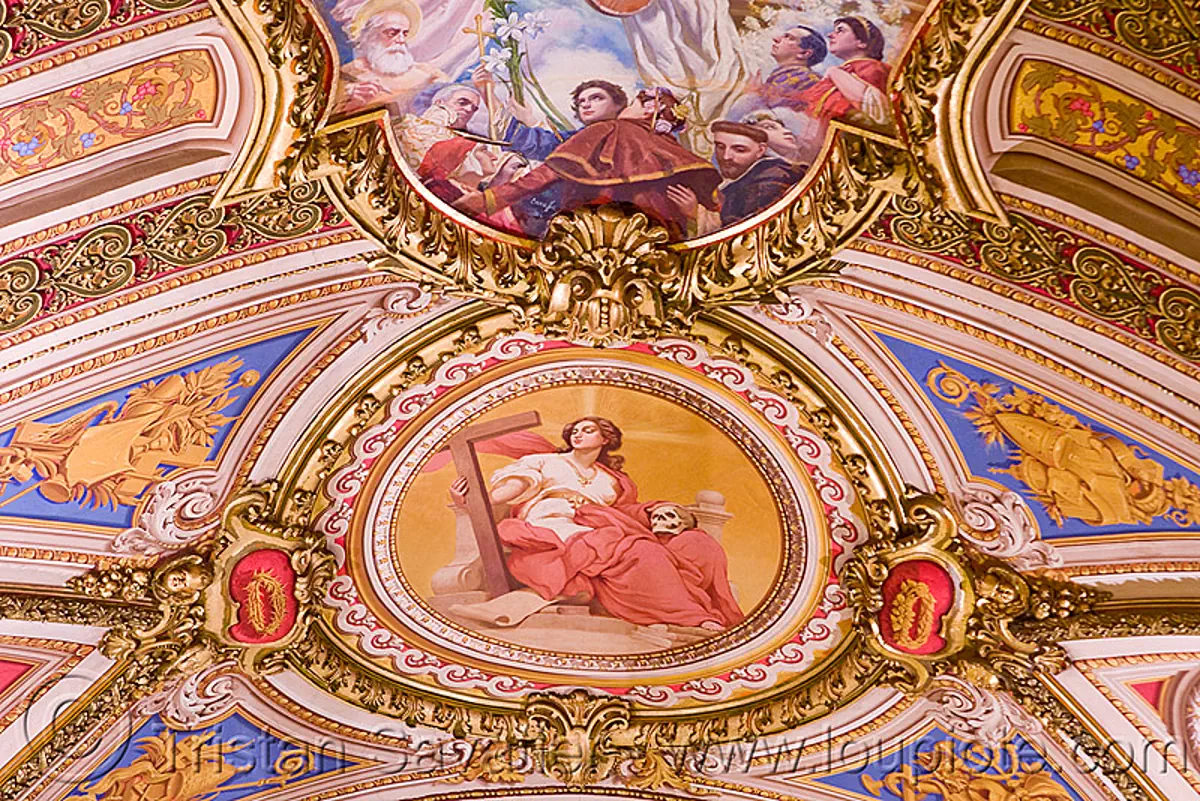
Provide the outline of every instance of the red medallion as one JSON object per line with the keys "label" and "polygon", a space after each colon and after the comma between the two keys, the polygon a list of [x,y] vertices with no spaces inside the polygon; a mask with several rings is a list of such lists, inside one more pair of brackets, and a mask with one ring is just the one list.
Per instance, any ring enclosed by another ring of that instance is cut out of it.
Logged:
{"label": "red medallion", "polygon": [[935,654],[947,645],[942,631],[945,617],[952,606],[955,596],[955,584],[949,572],[940,563],[924,559],[913,559],[893,567],[882,588],[883,605],[879,615],[880,632],[885,643],[896,650],[915,655]]}
{"label": "red medallion", "polygon": [[232,569],[229,582],[229,593],[237,605],[237,619],[228,632],[230,637],[240,642],[261,644],[278,641],[290,632],[297,617],[298,606],[295,596],[295,574],[291,566],[288,553],[278,549],[259,549],[243,557]]}

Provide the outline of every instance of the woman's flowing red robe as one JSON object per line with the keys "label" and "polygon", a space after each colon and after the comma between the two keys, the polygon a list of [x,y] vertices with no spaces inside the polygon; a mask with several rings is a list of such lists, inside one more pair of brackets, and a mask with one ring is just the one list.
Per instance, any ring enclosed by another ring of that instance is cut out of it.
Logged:
{"label": "woman's flowing red robe", "polygon": [[516,516],[500,521],[498,529],[501,540],[510,550],[507,561],[512,576],[548,600],[578,594],[597,599],[610,614],[636,624],[670,624],[695,627],[710,621],[729,628],[745,618],[733,595],[728,579],[726,555],[720,544],[707,533],[694,528],[674,536],[654,535],[649,526],[649,512],[660,502],[638,503],[636,487],[628,475],[597,464],[618,482],[618,496],[612,506],[585,504],[576,509],[575,522],[590,529],[573,535],[564,542],[550,529],[534,526]]}

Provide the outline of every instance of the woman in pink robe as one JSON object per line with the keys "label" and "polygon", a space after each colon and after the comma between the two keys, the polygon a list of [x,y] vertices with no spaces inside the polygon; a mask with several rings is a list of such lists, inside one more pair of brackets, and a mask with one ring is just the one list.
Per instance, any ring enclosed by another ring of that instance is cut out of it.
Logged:
{"label": "woman in pink robe", "polygon": [[[740,623],[745,617],[733,596],[727,576],[726,556],[719,542],[703,531],[692,528],[672,536],[651,532],[648,517],[658,502],[638,503],[635,483],[621,470],[622,458],[612,453],[620,447],[622,434],[615,424],[604,418],[586,416],[567,425],[562,432],[569,449],[559,452],[528,453],[492,475],[491,502],[510,504],[510,515],[498,524],[499,537],[509,550],[507,563],[512,576],[547,600],[577,596],[597,600],[610,614],[639,625],[668,624],[720,630]],[[467,484],[460,478],[451,493],[459,503],[464,498]]]}

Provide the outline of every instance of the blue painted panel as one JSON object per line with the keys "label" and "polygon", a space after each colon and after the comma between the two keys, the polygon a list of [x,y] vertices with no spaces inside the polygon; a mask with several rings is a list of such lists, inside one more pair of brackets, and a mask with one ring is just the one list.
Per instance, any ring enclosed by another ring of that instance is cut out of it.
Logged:
{"label": "blue painted panel", "polygon": [[[213,431],[209,459],[214,459],[231,432],[237,419],[284,361],[315,329],[308,328],[226,351],[150,377],[143,381],[96,396],[35,420],[39,423],[60,423],[94,408],[98,411],[87,427],[91,428],[120,413],[134,388],[150,383],[157,384],[172,376],[186,377],[206,368],[237,357],[241,362],[227,384],[232,402],[219,413],[229,419]],[[122,503],[94,505],[86,501],[54,502],[35,489],[13,500],[16,495],[39,484],[41,479],[36,475],[22,481],[9,475],[0,495],[0,516],[77,523],[123,529],[132,525],[135,505]],[[16,428],[0,432],[0,448],[11,445]],[[175,468],[170,465],[159,465],[163,474],[168,475]],[[117,409],[110,414],[100,406],[112,403]],[[5,474],[0,471],[0,482],[4,482]],[[254,373],[259,377],[251,383]]]}
{"label": "blue painted panel", "polygon": [[[1041,394],[1037,389],[1016,383],[987,370],[902,339],[876,332],[879,338],[909,374],[942,418],[962,453],[972,474],[990,479],[1023,495],[1028,500],[1044,539],[1137,532],[1171,532],[1200,529],[1200,525],[1182,526],[1163,514],[1147,524],[1121,524],[1096,526],[1079,519],[1067,518],[1061,527],[1047,515],[1042,504],[1032,498],[1027,486],[1015,477],[999,471],[1010,467],[1015,449],[1009,442],[987,443],[984,436],[965,414],[975,405],[969,400],[958,407],[938,397],[927,384],[927,377],[942,364],[954,369],[973,381],[997,385],[1002,395],[1016,388],[1037,395]],[[1135,446],[1146,456],[1162,466],[1165,479],[1182,478],[1195,485],[1200,485],[1200,475],[1176,461],[1073,408],[1051,402],[1052,406],[1062,409],[1096,432],[1110,435],[1130,446]]]}

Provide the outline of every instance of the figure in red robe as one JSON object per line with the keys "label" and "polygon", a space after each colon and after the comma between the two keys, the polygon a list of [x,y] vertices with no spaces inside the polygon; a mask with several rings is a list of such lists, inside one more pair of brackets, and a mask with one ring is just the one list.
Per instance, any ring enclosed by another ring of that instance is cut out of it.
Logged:
{"label": "figure in red robe", "polygon": [[[556,452],[549,441],[524,433],[525,447],[506,450],[481,442],[481,449],[523,456],[492,474],[491,501],[510,504],[510,515],[497,524],[500,539],[508,550],[507,563],[513,577],[548,601],[567,597],[596,600],[612,615],[639,625],[667,624],[721,630],[738,624],[745,618],[730,588],[725,551],[713,537],[697,527],[680,505],[661,502],[639,503],[633,480],[621,470],[621,458],[612,453],[620,447],[622,434],[615,424],[604,418],[586,416],[567,425],[562,433],[569,449]],[[466,481],[460,478],[452,487],[452,498],[459,504],[465,503]],[[652,529],[651,514],[670,506],[676,514],[660,514]]]}
{"label": "figure in red robe", "polygon": [[667,188],[678,185],[689,188],[704,206],[715,211],[720,207],[716,189],[722,180],[714,166],[680,145],[674,136],[684,123],[672,112],[677,102],[668,89],[653,89],[639,94],[638,101],[621,112],[619,117],[591,122],[556,147],[538,167],[509,183],[491,186],[484,191],[467,195],[454,204],[461,210],[477,216],[494,214],[553,186],[560,190],[562,211],[570,211],[582,206],[626,202],[634,205],[665,226],[673,239],[682,239],[687,233],[688,217],[667,196]]}
{"label": "figure in red robe", "polygon": [[828,69],[823,78],[800,95],[799,104],[809,115],[825,124],[834,119],[842,119],[878,127],[888,127],[892,123],[890,104],[887,98],[887,84],[892,69],[882,60],[885,42],[882,33],[873,23],[863,17],[844,17],[836,20],[833,31],[828,35],[828,52],[844,60],[839,66]]}

